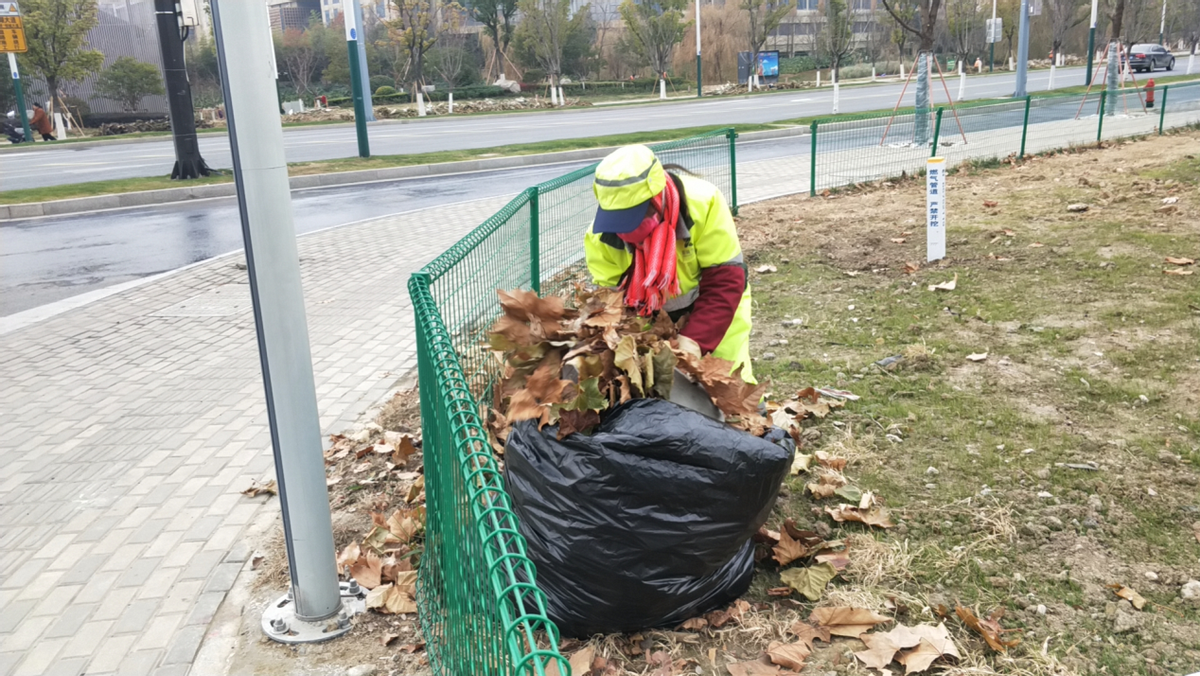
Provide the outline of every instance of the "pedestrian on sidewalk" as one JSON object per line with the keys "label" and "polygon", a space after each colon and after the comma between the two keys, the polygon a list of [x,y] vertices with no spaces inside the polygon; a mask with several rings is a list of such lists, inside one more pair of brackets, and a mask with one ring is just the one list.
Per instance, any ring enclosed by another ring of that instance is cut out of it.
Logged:
{"label": "pedestrian on sidewalk", "polygon": [[642,144],[618,148],[596,167],[593,190],[600,206],[585,239],[585,258],[595,285],[626,289],[625,302],[649,316],[663,310],[674,322],[687,317],[680,334],[696,342],[702,352],[732,362],[747,382],[754,382],[750,360],[751,295],[740,243],[731,212],[719,188],[676,165],[662,165],[652,150]]}
{"label": "pedestrian on sidewalk", "polygon": [[14,111],[9,111],[4,122],[0,126],[0,132],[6,136],[10,143],[15,144],[21,143],[25,140],[23,131],[16,123]]}
{"label": "pedestrian on sidewalk", "polygon": [[41,105],[35,102],[33,105],[34,113],[30,123],[32,129],[41,134],[44,141],[56,141],[57,139],[52,135],[53,129],[50,119],[48,115]]}

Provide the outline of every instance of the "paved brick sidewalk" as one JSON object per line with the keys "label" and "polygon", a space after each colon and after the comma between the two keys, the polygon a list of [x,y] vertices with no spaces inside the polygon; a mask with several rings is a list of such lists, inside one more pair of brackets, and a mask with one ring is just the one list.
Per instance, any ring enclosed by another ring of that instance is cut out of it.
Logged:
{"label": "paved brick sidewalk", "polygon": [[[273,470],[254,326],[240,258],[224,257],[0,336],[0,620],[0,675],[83,674],[186,674],[217,608],[250,554],[239,536],[262,507],[262,500],[243,497],[241,491]],[[300,237],[299,246],[322,431],[327,434],[343,430],[415,364],[415,338],[406,286],[408,276],[500,207],[507,199],[489,199],[381,219]]]}

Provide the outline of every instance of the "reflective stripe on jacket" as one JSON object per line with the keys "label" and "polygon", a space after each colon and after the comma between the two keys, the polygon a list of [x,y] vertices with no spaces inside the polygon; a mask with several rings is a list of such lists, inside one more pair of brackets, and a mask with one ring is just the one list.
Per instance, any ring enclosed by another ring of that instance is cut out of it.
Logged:
{"label": "reflective stripe on jacket", "polygon": [[[695,340],[704,351],[743,367],[742,376],[748,382],[754,382],[749,352],[749,339],[751,328],[751,296],[741,249],[732,215],[722,194],[715,186],[699,178],[669,174],[681,193],[681,212],[676,234],[677,266],[681,295],[668,301],[665,309],[673,314],[691,312],[682,334]],[[585,240],[585,255],[590,275],[598,286],[617,287],[632,264],[633,254],[617,235],[593,233],[589,227]]]}

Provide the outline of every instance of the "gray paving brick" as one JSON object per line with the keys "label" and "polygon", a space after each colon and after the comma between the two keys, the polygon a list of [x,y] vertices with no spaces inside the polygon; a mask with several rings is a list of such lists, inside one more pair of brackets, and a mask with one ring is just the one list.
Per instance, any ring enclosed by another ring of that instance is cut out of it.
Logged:
{"label": "gray paving brick", "polygon": [[162,559],[160,556],[155,558],[141,558],[136,560],[125,569],[116,580],[115,587],[122,587],[141,586],[146,583],[147,579],[159,569]]}
{"label": "gray paving brick", "polygon": [[13,632],[30,612],[37,604],[38,600],[30,599],[32,600],[14,601],[0,608],[0,635]]}
{"label": "gray paving brick", "polygon": [[163,650],[148,650],[131,653],[125,657],[116,670],[117,676],[145,676],[151,673],[162,660]]}
{"label": "gray paving brick", "polygon": [[78,561],[60,578],[59,582],[65,584],[83,584],[91,580],[97,571],[102,567],[109,557],[106,555],[89,555],[83,557]]}
{"label": "gray paving brick", "polygon": [[193,660],[207,628],[202,625],[189,625],[182,628],[176,635],[175,639],[162,662],[163,665],[188,664]]}
{"label": "gray paving brick", "polygon": [[187,676],[190,670],[191,665],[186,663],[179,663],[181,664],[176,664],[159,667],[154,673],[153,676]]}
{"label": "gray paving brick", "polygon": [[65,637],[71,637],[75,636],[97,608],[98,604],[82,605],[74,604],[65,609],[57,620],[43,636],[50,638]]}
{"label": "gray paving brick", "polygon": [[221,524],[221,517],[216,515],[202,517],[196,520],[187,528],[181,541],[187,542],[192,541],[202,541],[208,539],[212,534]]}
{"label": "gray paving brick", "polygon": [[205,585],[204,592],[225,592],[231,589],[236,579],[244,564],[239,562],[233,562],[219,564]]}
{"label": "gray paving brick", "polygon": [[205,626],[211,623],[226,595],[226,591],[210,591],[201,594],[194,604],[192,613],[188,617],[185,624],[192,625],[197,624]]}
{"label": "gray paving brick", "polygon": [[160,601],[156,599],[144,599],[130,602],[117,620],[112,629],[113,634],[133,633],[143,631],[157,611]]}
{"label": "gray paving brick", "polygon": [[224,556],[224,552],[213,550],[204,550],[193,556],[190,562],[178,578],[181,580],[201,578],[206,580]]}
{"label": "gray paving brick", "polygon": [[85,670],[88,659],[83,657],[78,657],[74,658],[58,659],[47,671],[43,672],[43,676],[81,676],[86,673]]}

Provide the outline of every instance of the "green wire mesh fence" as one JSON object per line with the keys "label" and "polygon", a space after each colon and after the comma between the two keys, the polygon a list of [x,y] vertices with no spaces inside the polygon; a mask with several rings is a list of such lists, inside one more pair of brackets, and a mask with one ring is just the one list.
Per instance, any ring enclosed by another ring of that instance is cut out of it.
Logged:
{"label": "green wire mesh fence", "polygon": [[1128,86],[1109,93],[1098,87],[1085,94],[1044,94],[1002,101],[989,100],[932,106],[921,113],[911,109],[817,119],[808,125],[807,146],[786,158],[755,162],[738,168],[747,185],[765,186],[763,195],[752,193],[746,196],[752,199],[806,191],[813,195],[828,189],[922,172],[928,157],[945,156],[950,167],[965,162],[1000,160],[1104,141],[1147,135],[1200,122],[1200,80],[1153,87]]}
{"label": "green wire mesh fence", "polygon": [[[486,331],[500,312],[496,289],[531,288],[544,295],[558,293],[583,276],[582,238],[594,214],[592,165],[528,189],[410,279],[409,288],[416,316],[428,510],[426,547],[419,574],[418,603],[431,666],[435,674],[523,674],[569,673],[569,663],[557,652],[558,632],[546,615],[544,601],[483,426],[481,411],[500,366],[486,345]],[[935,106],[923,111],[840,116],[812,122],[807,132],[768,141],[774,145],[771,158],[745,163],[736,171],[735,132],[725,130],[653,146],[663,164],[675,164],[719,186],[737,213],[739,172],[751,200],[800,192],[811,192],[923,171],[928,157],[942,155],[949,164],[1001,160],[1073,146],[1157,133],[1170,128],[1200,124],[1200,81],[1154,87],[1154,106],[1148,105],[1145,87],[1106,93],[1098,88],[1084,94],[1046,94],[1011,100]]]}
{"label": "green wire mesh fence", "polygon": [[[482,408],[500,366],[486,344],[486,332],[500,311],[496,289],[531,288],[544,295],[560,291],[582,276],[583,238],[596,208],[590,188],[595,164],[526,190],[409,280],[417,330],[418,364],[427,500],[426,540],[416,594],[432,672],[441,675],[507,674],[544,676],[547,672],[569,675],[569,664],[557,651],[558,632],[545,613],[545,598],[536,586],[536,577],[483,425]],[[717,185],[735,206],[734,131],[729,129],[653,146],[663,164],[676,164]]]}

